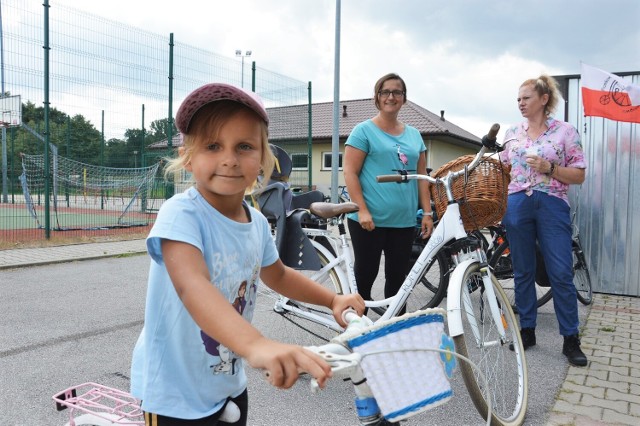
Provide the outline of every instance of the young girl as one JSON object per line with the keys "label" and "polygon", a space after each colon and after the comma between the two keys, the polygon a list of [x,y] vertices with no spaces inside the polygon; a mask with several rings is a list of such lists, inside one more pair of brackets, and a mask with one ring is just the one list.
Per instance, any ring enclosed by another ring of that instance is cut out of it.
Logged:
{"label": "young girl", "polygon": [[300,371],[309,372],[322,386],[331,374],[330,368],[321,358],[299,346],[280,343],[265,338],[250,324],[256,301],[256,289],[259,278],[272,289],[289,297],[331,308],[337,321],[344,326],[340,313],[350,306],[360,313],[364,312],[364,301],[358,295],[338,296],[285,265],[279,260],[266,218],[244,202],[245,190],[253,186],[262,171],[266,183],[275,162],[267,140],[268,116],[259,98],[254,94],[230,85],[215,83],[198,88],[187,97],[177,112],[176,123],[184,138],[179,157],[168,164],[167,173],[185,170],[192,174],[196,185],[164,202],[147,240],[151,260],[144,326],[133,353],[131,385],[132,394],[141,400],[147,425],[214,425],[223,422],[220,417],[229,399],[240,408],[240,419],[234,424],[245,425],[247,418],[247,379],[242,365],[245,359],[251,367],[266,370],[271,383],[278,388],[289,388],[296,382]]}

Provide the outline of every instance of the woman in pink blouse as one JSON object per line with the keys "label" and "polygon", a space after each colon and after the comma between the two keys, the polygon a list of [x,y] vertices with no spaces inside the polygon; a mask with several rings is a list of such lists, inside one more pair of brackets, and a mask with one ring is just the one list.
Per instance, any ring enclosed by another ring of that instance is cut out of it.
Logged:
{"label": "woman in pink blouse", "polygon": [[578,132],[572,125],[552,118],[560,97],[556,82],[551,76],[543,75],[537,78],[526,80],[520,87],[517,101],[521,113],[525,120],[507,130],[505,136],[505,150],[501,155],[502,162],[511,165],[511,178],[507,209],[503,220],[510,243],[514,274],[516,303],[520,318],[521,333],[525,350],[536,344],[535,332],[537,313],[535,283],[535,247],[537,239],[542,250],[553,293],[554,306],[559,325],[560,334],[564,337],[563,353],[572,365],[583,366],[587,364],[587,358],[581,350],[578,330],[579,324],[576,292],[573,282],[571,243],[572,234],[569,203],[567,193],[570,184],[580,184],[584,181],[586,165]]}

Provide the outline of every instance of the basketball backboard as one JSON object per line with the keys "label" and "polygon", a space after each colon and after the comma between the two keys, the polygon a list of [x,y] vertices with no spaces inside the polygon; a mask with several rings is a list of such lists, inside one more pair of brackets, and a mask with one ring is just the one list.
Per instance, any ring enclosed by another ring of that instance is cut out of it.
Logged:
{"label": "basketball backboard", "polygon": [[0,126],[7,127],[20,126],[22,122],[22,107],[20,95],[0,97]]}

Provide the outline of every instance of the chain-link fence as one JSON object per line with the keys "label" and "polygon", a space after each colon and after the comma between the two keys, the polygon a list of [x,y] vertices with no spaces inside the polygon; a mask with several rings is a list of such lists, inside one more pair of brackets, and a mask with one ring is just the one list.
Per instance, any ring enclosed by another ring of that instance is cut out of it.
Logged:
{"label": "chain-link fence", "polygon": [[[19,0],[5,0],[0,3],[1,98],[20,97],[21,123],[7,123],[2,129],[2,194],[0,200],[0,233],[5,243],[41,238],[79,236],[118,232],[142,232],[151,225],[162,202],[175,191],[177,182],[165,183],[157,165],[163,157],[173,156],[179,140],[173,118],[182,99],[197,87],[216,80],[250,88],[261,96],[267,108],[311,104],[310,84],[245,63],[243,58],[230,58],[181,43],[175,34],[159,35],[46,0],[42,3]],[[309,115],[276,119],[289,133],[304,156],[309,143]],[[298,186],[310,185],[307,172],[292,175],[292,182]],[[156,178],[149,181],[149,174],[154,172]]]}

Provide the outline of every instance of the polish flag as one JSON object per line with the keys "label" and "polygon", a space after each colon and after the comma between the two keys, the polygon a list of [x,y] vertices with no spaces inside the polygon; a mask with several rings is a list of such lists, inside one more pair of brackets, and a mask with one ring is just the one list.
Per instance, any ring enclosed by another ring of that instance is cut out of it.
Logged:
{"label": "polish flag", "polygon": [[640,85],[632,84],[618,76],[593,67],[583,63],[581,73],[581,89],[585,116],[593,116],[602,117],[618,121],[640,123]]}

